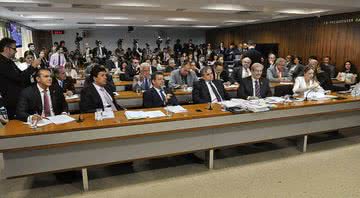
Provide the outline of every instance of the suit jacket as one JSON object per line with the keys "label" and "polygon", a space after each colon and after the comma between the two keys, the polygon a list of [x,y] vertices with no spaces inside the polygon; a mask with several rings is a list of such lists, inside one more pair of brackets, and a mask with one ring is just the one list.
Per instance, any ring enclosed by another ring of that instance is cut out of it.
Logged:
{"label": "suit jacket", "polygon": [[160,107],[168,105],[178,105],[178,102],[176,96],[167,89],[164,89],[165,95],[166,97],[166,94],[172,94],[172,96],[165,105],[164,103],[160,96],[154,87],[144,92],[143,97],[143,106],[146,108],[156,107]]}
{"label": "suit jacket", "polygon": [[[269,79],[271,81],[279,81],[278,78],[279,77],[276,70],[276,66],[274,65],[273,67],[269,67],[267,70],[267,79]],[[287,78],[288,80],[292,80],[291,76],[289,75],[289,71],[287,67],[284,67],[282,73],[282,78]]]}
{"label": "suit jacket", "polygon": [[[96,109],[100,109],[98,108],[104,109],[103,103],[100,96],[95,87],[92,83],[82,89],[81,91],[80,100],[80,112],[83,113],[96,112]],[[113,92],[107,87],[104,87],[104,88],[108,93],[110,95],[117,110],[124,109],[124,108],[117,104],[116,100],[115,100]]]}
{"label": "suit jacket", "polygon": [[105,63],[105,67],[110,71],[115,68],[116,68],[115,63],[111,60],[106,60]]}
{"label": "suit jacket", "polygon": [[[97,51],[100,51],[99,47],[97,47],[92,50],[93,56],[94,57],[98,57],[98,53],[101,53]],[[107,53],[107,49],[105,47],[101,47],[102,51],[103,58],[106,58]]]}
{"label": "suit jacket", "polygon": [[[194,85],[192,93],[192,98],[194,103],[206,103],[211,102],[211,98],[210,93],[205,81],[201,79],[198,82],[194,83]],[[221,81],[217,80],[213,80],[215,81],[212,81],[218,91],[220,95],[223,100],[229,100],[230,98],[229,94],[226,91]]]}
{"label": "suit jacket", "polygon": [[255,49],[249,49],[248,51],[244,52],[243,57],[249,57],[251,59],[252,63],[252,64],[257,63],[261,63],[261,59],[262,55],[260,52]]}
{"label": "suit jacket", "polygon": [[243,66],[239,66],[239,67],[234,68],[234,70],[231,75],[231,83],[239,82],[237,83],[241,84],[241,82],[243,79]]}
{"label": "suit jacket", "polygon": [[[243,79],[241,84],[238,90],[238,92],[237,94],[238,98],[247,99],[249,95],[250,96],[253,96],[253,91],[252,77],[250,76],[248,77]],[[260,92],[261,98],[272,96],[272,92],[271,92],[269,80],[265,78],[261,78],[259,79],[260,85]]]}
{"label": "suit jacket", "polygon": [[141,72],[140,71],[135,69],[131,64],[130,64],[126,66],[125,71],[125,75],[123,77],[124,81],[132,81],[135,75],[137,75]]}
{"label": "suit jacket", "polygon": [[[181,85],[185,84],[180,73],[180,69],[176,69],[171,72],[169,83],[169,87],[178,87],[176,86]],[[188,86],[191,87],[193,86],[194,82],[198,81],[198,79],[194,71],[190,71],[186,77],[187,83]]]}
{"label": "suit jacket", "polygon": [[2,96],[4,104],[8,112],[9,119],[14,119],[16,112],[16,107],[18,100],[19,93],[25,88],[30,85],[30,78],[37,70],[32,67],[28,67],[25,71],[20,71],[13,61],[7,58],[0,54],[0,67],[1,65],[0,74],[0,93]]}
{"label": "suit jacket", "polygon": [[[41,95],[39,90],[37,86],[37,84],[35,84],[23,90],[20,95],[16,110],[16,119],[18,119],[22,121],[27,121],[27,119],[30,115],[37,114],[35,113],[41,114],[43,110]],[[50,86],[49,91],[50,89],[50,94],[53,111],[55,115],[59,115],[63,112],[67,112],[68,108],[68,107],[63,94],[61,90],[56,88],[57,87]]]}
{"label": "suit jacket", "polygon": [[63,82],[63,87],[61,87],[56,78],[53,78],[52,82],[52,86],[57,88],[58,89],[62,90],[63,93],[66,93],[68,91],[73,91],[71,92],[75,93],[74,81],[73,80],[71,77],[66,77],[66,78]]}

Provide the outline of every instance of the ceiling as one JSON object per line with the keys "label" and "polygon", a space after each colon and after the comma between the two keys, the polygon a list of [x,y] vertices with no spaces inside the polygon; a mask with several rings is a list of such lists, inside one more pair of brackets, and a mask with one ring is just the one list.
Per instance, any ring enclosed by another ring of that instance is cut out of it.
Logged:
{"label": "ceiling", "polygon": [[141,0],[137,1],[127,0],[0,0],[0,17],[14,21],[36,29],[52,30],[57,29],[69,29],[82,28],[86,29],[95,28],[110,28],[118,26],[170,27],[212,28],[219,27],[235,26],[253,23],[258,23],[331,14],[356,11],[360,10],[360,0],[246,0]]}

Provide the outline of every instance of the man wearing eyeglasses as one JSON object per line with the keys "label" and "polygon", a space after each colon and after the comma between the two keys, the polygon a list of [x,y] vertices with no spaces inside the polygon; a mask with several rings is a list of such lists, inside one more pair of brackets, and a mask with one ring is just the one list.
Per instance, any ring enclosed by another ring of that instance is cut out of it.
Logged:
{"label": "man wearing eyeglasses", "polygon": [[194,103],[207,103],[211,102],[212,103],[221,102],[225,100],[229,100],[231,98],[230,97],[226,91],[223,84],[220,80],[214,80],[214,75],[211,67],[210,66],[206,66],[200,71],[202,78],[202,79],[195,83],[193,89],[192,94],[192,98]]}
{"label": "man wearing eyeglasses", "polygon": [[2,95],[4,104],[8,112],[9,119],[14,119],[16,112],[16,107],[18,100],[19,93],[25,88],[29,86],[28,81],[31,77],[31,75],[35,73],[41,62],[39,59],[33,61],[30,67],[21,72],[15,64],[13,60],[17,51],[16,46],[16,41],[12,39],[8,38],[4,38],[0,40],[0,94]]}

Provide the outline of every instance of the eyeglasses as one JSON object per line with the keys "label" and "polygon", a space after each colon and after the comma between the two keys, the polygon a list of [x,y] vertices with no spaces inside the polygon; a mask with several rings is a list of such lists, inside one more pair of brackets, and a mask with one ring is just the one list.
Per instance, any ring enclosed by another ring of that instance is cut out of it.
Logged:
{"label": "eyeglasses", "polygon": [[8,46],[7,47],[11,49],[13,49],[16,53],[17,51],[16,46],[15,48]]}

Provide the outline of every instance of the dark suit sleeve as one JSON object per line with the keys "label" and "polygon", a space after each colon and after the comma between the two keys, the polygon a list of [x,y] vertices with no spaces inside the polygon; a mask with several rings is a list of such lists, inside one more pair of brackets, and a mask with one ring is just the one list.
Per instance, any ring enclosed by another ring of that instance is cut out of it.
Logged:
{"label": "dark suit sleeve", "polygon": [[268,79],[265,79],[266,91],[267,89],[266,93],[266,97],[271,97],[273,95],[270,87],[270,83]]}
{"label": "dark suit sleeve", "polygon": [[209,101],[204,100],[206,99],[201,98],[201,88],[202,90],[201,85],[199,80],[197,83],[196,81],[193,85],[192,96],[193,101],[195,104],[202,103],[206,103]]}
{"label": "dark suit sleeve", "polygon": [[146,108],[154,107],[153,106],[152,94],[150,90],[146,91],[143,93],[143,106]]}
{"label": "dark suit sleeve", "polygon": [[243,82],[242,85],[241,83],[237,92],[237,96],[238,98],[247,99],[248,98],[248,94],[247,96],[245,89],[245,85]]}
{"label": "dark suit sleeve", "polygon": [[15,64],[3,64],[2,67],[3,67],[0,71],[1,76],[6,76],[7,78],[20,83],[27,86],[28,84],[28,82],[32,74],[36,72],[36,69],[31,66],[29,67],[25,70],[21,72],[17,72],[13,67],[17,67],[16,66]]}
{"label": "dark suit sleeve", "polygon": [[179,105],[178,101],[175,94],[173,92],[169,91],[170,94],[172,94],[172,96],[168,102],[169,105],[173,105],[174,106]]}
{"label": "dark suit sleeve", "polygon": [[94,112],[96,111],[96,107],[93,104],[92,98],[87,88],[83,88],[81,91],[80,98],[80,105],[79,103],[80,108],[80,112],[83,113]]}
{"label": "dark suit sleeve", "polygon": [[29,105],[28,101],[29,93],[27,89],[24,89],[21,93],[19,99],[18,104],[17,102],[16,114],[16,118],[19,120],[26,122],[28,117],[30,116],[29,111]]}

